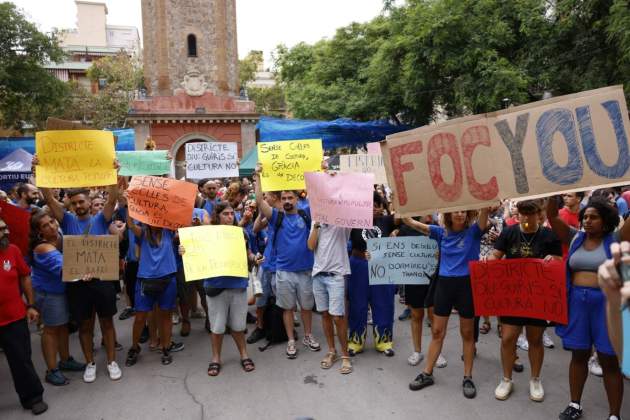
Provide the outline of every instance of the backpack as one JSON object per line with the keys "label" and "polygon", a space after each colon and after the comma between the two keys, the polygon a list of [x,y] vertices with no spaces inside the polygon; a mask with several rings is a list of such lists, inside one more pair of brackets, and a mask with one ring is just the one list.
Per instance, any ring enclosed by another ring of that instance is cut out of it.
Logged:
{"label": "backpack", "polygon": [[[281,227],[285,216],[285,212],[278,212],[277,218],[276,222],[274,226],[275,230],[272,245],[272,249],[275,253],[276,247],[276,240],[278,232]],[[302,208],[297,210],[298,215],[302,218],[305,224],[307,229],[310,229],[311,223],[310,217],[307,214]]]}
{"label": "backpack", "polygon": [[[265,308],[263,314],[263,328],[267,342],[264,346],[259,347],[259,351],[263,352],[274,344],[286,342],[289,340],[284,326],[283,317],[284,310],[275,304],[275,297],[271,296],[269,299],[268,303]],[[296,341],[298,332],[294,331]]]}

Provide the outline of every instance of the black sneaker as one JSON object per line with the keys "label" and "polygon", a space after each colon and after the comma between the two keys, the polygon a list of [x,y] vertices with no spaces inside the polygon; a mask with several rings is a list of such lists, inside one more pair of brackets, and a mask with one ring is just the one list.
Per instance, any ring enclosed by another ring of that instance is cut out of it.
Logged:
{"label": "black sneaker", "polygon": [[40,401],[33,403],[30,408],[32,413],[35,415],[39,415],[43,413],[48,410],[48,405],[43,401]]}
{"label": "black sneaker", "polygon": [[434,385],[434,380],[433,376],[422,372],[409,384],[409,389],[413,391],[417,391],[429,386]]}
{"label": "black sneaker", "polygon": [[249,344],[253,344],[265,338],[265,333],[263,329],[258,328],[257,327],[247,339],[247,343]]}
{"label": "black sneaker", "polygon": [[407,320],[411,318],[411,311],[409,308],[405,308],[402,314],[398,317],[399,321],[403,321]]}
{"label": "black sneaker", "polygon": [[163,349],[162,351],[162,355],[161,360],[162,365],[168,365],[172,363],[172,357],[170,353],[167,349]]}
{"label": "black sneaker", "polygon": [[559,420],[576,420],[582,417],[583,411],[581,407],[576,409],[575,405],[577,404],[569,404],[565,409],[559,416]]}
{"label": "black sneaker", "polygon": [[177,352],[182,351],[185,347],[184,343],[180,342],[174,342],[172,341],[168,349],[169,352]]}
{"label": "black sneaker", "polygon": [[466,398],[471,399],[476,397],[476,388],[473,382],[471,377],[465,377],[463,381],[462,388],[463,386],[463,393]]}
{"label": "black sneaker", "polygon": [[140,347],[135,348],[131,347],[128,352],[125,364],[128,367],[132,366],[136,364],[138,359],[138,356],[141,350]]}
{"label": "black sneaker", "polygon": [[130,318],[134,316],[135,314],[135,310],[132,308],[130,307],[126,307],[119,316],[119,320],[125,320]]}
{"label": "black sneaker", "polygon": [[149,339],[149,330],[147,326],[145,325],[142,331],[139,341],[142,344],[146,343]]}

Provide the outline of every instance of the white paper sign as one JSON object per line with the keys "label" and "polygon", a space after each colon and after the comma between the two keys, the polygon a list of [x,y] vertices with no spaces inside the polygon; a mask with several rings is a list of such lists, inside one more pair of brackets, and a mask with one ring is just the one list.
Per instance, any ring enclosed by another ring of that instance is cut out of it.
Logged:
{"label": "white paper sign", "polygon": [[186,178],[191,179],[216,178],[239,177],[237,143],[203,142],[197,143],[186,143]]}

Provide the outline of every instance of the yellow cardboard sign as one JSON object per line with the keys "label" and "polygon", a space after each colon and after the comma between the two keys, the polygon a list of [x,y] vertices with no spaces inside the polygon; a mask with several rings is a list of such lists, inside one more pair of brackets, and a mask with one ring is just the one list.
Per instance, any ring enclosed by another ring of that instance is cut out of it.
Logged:
{"label": "yellow cardboard sign", "polygon": [[217,225],[205,225],[193,227],[182,228],[178,230],[181,245],[186,249],[183,258],[184,269],[186,281],[191,281],[223,276],[248,277],[247,253],[243,229],[237,226]]}
{"label": "yellow cardboard sign", "polygon": [[36,183],[38,187],[59,188],[86,187],[113,185],[117,184],[117,174],[113,164],[115,157],[113,132],[94,130],[61,130],[59,131],[42,131],[36,133],[36,152],[39,162],[36,171]]}
{"label": "yellow cardboard sign", "polygon": [[258,159],[262,166],[261,183],[262,191],[300,190],[305,189],[304,172],[320,172],[323,158],[322,140],[292,140],[258,143]]}

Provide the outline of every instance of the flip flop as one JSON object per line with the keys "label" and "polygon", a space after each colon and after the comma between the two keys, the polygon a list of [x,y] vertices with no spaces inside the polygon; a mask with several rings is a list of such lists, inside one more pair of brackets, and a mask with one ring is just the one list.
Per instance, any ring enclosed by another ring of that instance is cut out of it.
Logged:
{"label": "flip flop", "polygon": [[209,376],[213,376],[214,377],[219,375],[221,369],[221,365],[218,363],[213,363],[215,362],[211,363],[210,363],[208,367],[208,371],[207,371]]}
{"label": "flip flop", "polygon": [[247,358],[241,360],[241,365],[244,371],[248,373],[253,371],[255,370],[255,366],[253,361],[249,358]]}

